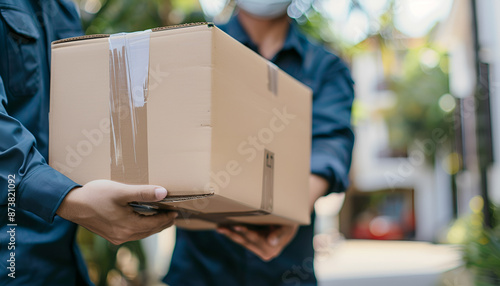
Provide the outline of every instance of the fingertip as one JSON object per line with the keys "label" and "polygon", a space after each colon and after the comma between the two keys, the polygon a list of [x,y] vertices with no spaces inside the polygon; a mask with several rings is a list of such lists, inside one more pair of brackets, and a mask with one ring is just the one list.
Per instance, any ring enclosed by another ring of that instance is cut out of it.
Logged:
{"label": "fingertip", "polygon": [[273,237],[269,237],[268,242],[271,246],[277,246],[279,242],[279,241],[278,237],[272,236]]}
{"label": "fingertip", "polygon": [[161,187],[157,187],[153,190],[155,190],[155,196],[158,201],[161,200],[163,200],[167,195],[167,190],[165,188]]}
{"label": "fingertip", "polygon": [[238,232],[244,232],[248,229],[246,227],[237,225],[238,226],[234,226],[233,229]]}

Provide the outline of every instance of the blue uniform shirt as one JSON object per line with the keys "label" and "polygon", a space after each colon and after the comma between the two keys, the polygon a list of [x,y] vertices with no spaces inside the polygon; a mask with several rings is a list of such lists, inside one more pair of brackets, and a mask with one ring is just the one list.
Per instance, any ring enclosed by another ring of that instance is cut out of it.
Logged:
{"label": "blue uniform shirt", "polygon": [[[313,92],[313,111],[311,173],[316,174],[328,180],[330,186],[328,192],[343,192],[347,187],[349,170],[354,139],[350,124],[352,103],[354,98],[353,83],[347,67],[339,58],[323,48],[308,41],[298,30],[293,23],[289,29],[288,34],[283,47],[272,60],[280,68],[298,80],[312,88]],[[169,272],[163,281],[173,286],[183,285],[316,285],[313,267],[313,251],[312,242],[314,226],[301,226],[296,236],[278,257],[269,262],[265,262],[247,250],[214,231],[189,231],[178,229],[175,247]],[[240,24],[236,16],[220,28],[257,53],[257,47],[251,40]]]}
{"label": "blue uniform shirt", "polygon": [[[48,127],[50,71],[50,43],[55,40],[82,34],[80,21],[74,3],[69,0],[0,0],[0,223],[0,284],[17,285],[83,285],[90,284],[85,266],[75,242],[76,225],[55,215],[56,210],[67,193],[79,185],[47,165],[49,132]],[[15,208],[15,216],[8,216],[10,206]]]}

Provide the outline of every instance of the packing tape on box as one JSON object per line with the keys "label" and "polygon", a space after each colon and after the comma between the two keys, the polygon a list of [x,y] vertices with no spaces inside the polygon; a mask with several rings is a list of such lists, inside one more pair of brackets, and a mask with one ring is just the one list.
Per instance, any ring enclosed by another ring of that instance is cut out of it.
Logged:
{"label": "packing tape on box", "polygon": [[109,38],[110,107],[111,163],[111,179],[125,183],[134,184],[147,184],[149,180],[148,171],[147,112],[148,85],[149,71],[149,45],[151,29],[141,32],[113,34]]}
{"label": "packing tape on box", "polygon": [[268,62],[267,66],[268,68],[268,88],[276,97],[278,94],[278,67],[274,64],[272,62]]}

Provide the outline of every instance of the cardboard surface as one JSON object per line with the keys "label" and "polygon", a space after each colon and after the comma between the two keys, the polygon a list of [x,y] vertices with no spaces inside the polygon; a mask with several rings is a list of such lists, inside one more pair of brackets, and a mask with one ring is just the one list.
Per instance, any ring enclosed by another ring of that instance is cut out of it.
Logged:
{"label": "cardboard surface", "polygon": [[[148,82],[146,104],[148,108],[134,110],[145,113],[140,116],[147,117],[146,132],[127,134],[121,131],[123,146],[131,142],[147,142],[146,162],[147,166],[147,183],[164,186],[172,197],[184,197],[192,195],[210,195],[203,198],[154,204],[163,208],[182,210],[178,225],[194,229],[201,229],[215,226],[199,219],[207,219],[216,222],[235,222],[263,224],[309,223],[308,193],[311,128],[311,90],[306,87],[214,26],[204,24],[176,29],[159,30],[150,33]],[[117,128],[110,124],[110,73],[110,55],[108,38],[99,38],[59,42],[52,45],[51,111],[50,116],[50,165],[81,184],[97,179],[116,179],[110,161],[116,144]],[[120,181],[135,183],[134,174],[127,173]],[[127,160],[138,160],[130,150],[122,156]],[[127,119],[127,113],[123,111],[119,120]],[[133,138],[138,135],[148,138]]]}

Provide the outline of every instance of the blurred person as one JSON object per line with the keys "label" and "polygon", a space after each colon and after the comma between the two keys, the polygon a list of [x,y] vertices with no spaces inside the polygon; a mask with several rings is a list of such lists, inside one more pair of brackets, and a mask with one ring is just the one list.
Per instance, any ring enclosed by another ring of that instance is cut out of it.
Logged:
{"label": "blurred person", "polygon": [[116,244],[139,239],[160,231],[172,224],[175,214],[160,214],[148,217],[138,215],[127,203],[133,201],[155,201],[163,199],[168,193],[164,188],[156,186],[132,186],[104,180],[93,181],[81,186],[47,165],[49,129],[50,46],[52,41],[68,37],[83,35],[80,21],[74,2],[67,0],[0,0],[0,196],[0,285],[91,285],[84,262],[75,240],[77,223]]}
{"label": "blurred person", "polygon": [[[320,197],[329,193],[345,191],[348,185],[348,172],[350,167],[354,137],[350,124],[352,103],[354,98],[353,83],[348,68],[337,56],[308,40],[286,14],[287,8],[292,0],[236,0],[239,12],[220,28],[251,49],[274,63],[283,70],[313,89],[313,109],[310,196],[309,206],[312,214],[311,221],[314,222],[313,203]],[[241,225],[228,228],[220,227],[215,231],[190,231],[181,229],[177,230],[175,247],[169,271],[163,281],[170,285],[317,285],[313,267],[314,250],[312,244],[314,224],[306,226],[290,225],[270,226],[260,232]]]}

